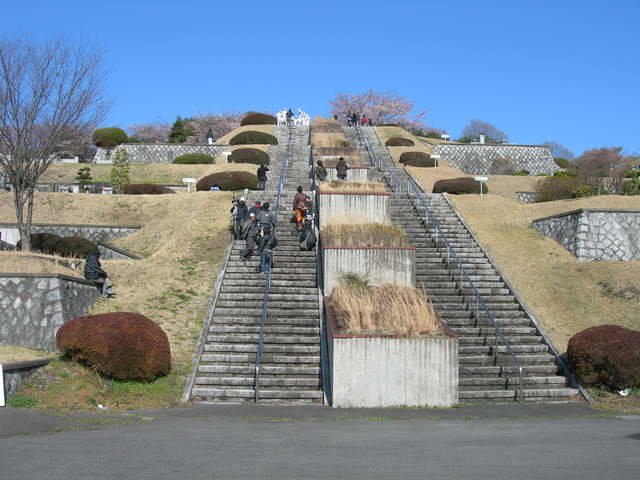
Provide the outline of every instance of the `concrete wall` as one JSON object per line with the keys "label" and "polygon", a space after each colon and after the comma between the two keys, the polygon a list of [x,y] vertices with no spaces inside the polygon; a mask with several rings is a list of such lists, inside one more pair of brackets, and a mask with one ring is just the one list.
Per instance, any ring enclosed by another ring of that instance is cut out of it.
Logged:
{"label": "concrete wall", "polygon": [[229,148],[225,145],[191,144],[187,145],[183,144],[124,144],[112,150],[110,156],[106,149],[98,148],[94,160],[95,163],[111,163],[114,153],[119,149],[124,149],[127,153],[129,157],[129,162],[133,164],[168,164],[172,163],[173,159],[181,155],[195,153],[201,153],[210,155],[214,158]]}
{"label": "concrete wall", "polygon": [[535,229],[555,240],[576,256],[581,261],[640,261],[640,210],[617,210],[581,209],[557,215],[534,220],[532,224]]}
{"label": "concrete wall", "polygon": [[332,407],[374,407],[419,406],[450,407],[458,402],[458,338],[446,335],[412,338],[360,336],[347,336],[338,334],[331,316],[331,310],[325,300],[328,328],[328,356],[327,360],[330,380],[329,390]]}
{"label": "concrete wall", "polygon": [[317,196],[317,201],[319,202],[320,214],[319,228],[322,229],[333,218],[344,218],[352,216],[356,216],[361,218],[370,223],[377,223],[390,224],[389,193],[369,194],[345,193],[336,194],[332,193],[324,193],[320,192]]}
{"label": "concrete wall", "polygon": [[55,347],[55,335],[59,327],[71,319],[84,315],[89,311],[99,294],[98,290],[92,282],[63,275],[3,274],[0,278],[0,345],[27,347],[54,351]]}
{"label": "concrete wall", "polygon": [[491,145],[469,144],[441,144],[433,147],[434,153],[439,155],[453,166],[467,174],[489,174],[492,162],[497,159],[508,159],[512,161],[515,171],[528,170],[533,176],[541,173],[552,174],[560,169],[555,163],[548,147],[544,146],[516,145]]}
{"label": "concrete wall", "polygon": [[[32,234],[41,233],[48,233],[58,235],[63,237],[78,236],[96,243],[115,240],[131,234],[139,230],[140,226],[122,226],[88,225],[55,224],[32,224]],[[17,227],[16,223],[0,223],[0,233],[2,233],[1,239],[15,245],[19,239]],[[6,234],[11,240],[5,239]]]}
{"label": "concrete wall", "polygon": [[51,360],[51,358],[46,358],[44,359],[40,359],[28,361],[5,363],[7,364],[2,364],[4,382],[3,389],[4,387],[5,400],[8,400],[38,369],[48,364]]}
{"label": "concrete wall", "polygon": [[[347,181],[360,182],[369,182],[368,168],[350,168],[347,172]],[[327,168],[327,180],[337,180],[337,173],[335,168]]]}
{"label": "concrete wall", "polygon": [[323,262],[324,290],[326,295],[330,295],[334,287],[339,284],[343,275],[347,273],[356,273],[366,278],[371,286],[379,286],[385,284],[392,284],[400,286],[415,287],[415,248],[410,247],[395,249],[371,248],[334,248],[330,246],[322,246]]}

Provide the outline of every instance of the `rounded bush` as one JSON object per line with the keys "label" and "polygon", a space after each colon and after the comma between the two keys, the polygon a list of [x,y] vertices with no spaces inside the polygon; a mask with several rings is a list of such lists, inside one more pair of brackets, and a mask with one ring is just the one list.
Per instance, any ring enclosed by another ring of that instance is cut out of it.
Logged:
{"label": "rounded bush", "polygon": [[429,154],[422,152],[405,152],[400,155],[399,161],[406,166],[425,167],[435,167],[435,160],[431,158]]}
{"label": "rounded bush", "polygon": [[554,161],[558,167],[565,169],[566,169],[572,166],[572,163],[567,159],[561,157],[558,157],[554,158]]}
{"label": "rounded bush", "polygon": [[[480,183],[469,177],[462,177],[460,178],[439,180],[435,182],[432,192],[437,193],[464,194],[480,194]],[[489,193],[489,190],[485,182],[482,188],[483,188],[483,193]]]}
{"label": "rounded bush", "polygon": [[227,158],[229,163],[245,163],[261,165],[270,163],[270,159],[269,155],[265,152],[261,150],[253,148],[241,148],[233,151],[231,155]]}
{"label": "rounded bush", "polygon": [[258,182],[257,176],[249,172],[235,171],[230,171],[228,172],[221,172],[212,174],[204,177],[197,182],[196,187],[197,191],[209,191],[214,186],[218,186],[220,190],[229,191],[248,189],[256,189]]}
{"label": "rounded bush", "polygon": [[248,112],[245,116],[241,121],[241,126],[250,125],[277,125],[277,119],[272,115],[264,113],[254,112]]}
{"label": "rounded bush", "polygon": [[169,188],[161,185],[151,184],[131,184],[123,187],[123,194],[138,195],[148,194],[152,195],[165,194],[175,194],[175,192]]}
{"label": "rounded bush", "polygon": [[252,131],[245,131],[238,134],[231,139],[229,143],[231,145],[240,145],[263,144],[277,145],[278,141],[276,137],[270,134],[264,132]]}
{"label": "rounded bush", "polygon": [[388,139],[385,144],[387,146],[414,146],[415,144],[413,140],[401,137],[393,137],[389,139]]}
{"label": "rounded bush", "polygon": [[[92,242],[81,237],[74,236],[70,237],[62,237],[54,234],[42,233],[31,235],[31,245],[32,249],[39,251],[45,254],[81,258],[85,258],[88,254],[98,250],[97,245]],[[18,248],[21,248],[21,242],[18,242]]]}
{"label": "rounded bush", "polygon": [[56,346],[69,357],[107,376],[119,380],[148,382],[169,373],[171,365],[170,347],[166,333],[154,322],[141,314],[126,312],[114,312],[87,316],[77,318],[63,325],[56,334]]}
{"label": "rounded bush", "polygon": [[568,344],[567,355],[574,373],[585,386],[596,386],[612,390],[620,390],[626,388],[640,388],[640,331],[633,330],[613,325],[603,325],[585,329],[572,337]]}
{"label": "rounded bush", "polygon": [[628,180],[623,183],[622,192],[623,195],[640,195],[640,179],[636,178]]}
{"label": "rounded bush", "polygon": [[214,163],[214,157],[210,155],[206,154],[198,153],[192,153],[190,154],[184,154],[177,157],[173,159],[173,164],[210,164]]}
{"label": "rounded bush", "polygon": [[108,127],[95,130],[92,136],[92,140],[95,145],[102,148],[110,149],[128,141],[128,137],[125,131],[116,127]]}
{"label": "rounded bush", "polygon": [[537,200],[539,202],[553,201],[572,198],[574,197],[574,191],[583,185],[578,178],[571,176],[548,176],[539,181],[536,186]]}

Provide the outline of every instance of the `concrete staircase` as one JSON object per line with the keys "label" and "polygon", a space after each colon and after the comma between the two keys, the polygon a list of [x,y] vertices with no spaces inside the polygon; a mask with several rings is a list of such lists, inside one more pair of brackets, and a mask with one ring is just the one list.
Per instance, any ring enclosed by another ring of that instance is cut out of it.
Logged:
{"label": "concrete staircase", "polygon": [[[278,247],[275,251],[268,310],[266,318],[263,354],[261,358],[260,401],[271,403],[323,403],[320,372],[320,347],[319,308],[316,281],[316,252],[299,252],[295,224],[290,223],[292,199],[299,184],[309,192],[308,164],[309,158],[308,127],[293,127],[289,163],[277,226]],[[244,262],[238,257],[245,244],[244,240],[234,240],[205,344],[199,362],[192,392],[192,400],[204,403],[237,403],[254,400],[255,365],[266,276],[258,273],[259,258],[256,252],[250,261]],[[271,166],[266,191],[250,191],[249,201],[268,201],[275,209],[275,196],[288,142],[288,127],[275,127],[279,145],[270,148]]]}
{"label": "concrete staircase", "polygon": [[[391,200],[391,214],[393,223],[405,230],[412,246],[416,247],[416,279],[418,288],[424,288],[441,318],[460,335],[459,352],[459,398],[461,402],[480,401],[508,401],[518,399],[519,377],[512,357],[499,339],[496,348],[495,331],[490,320],[481,308],[476,315],[476,298],[468,281],[460,277],[458,266],[453,258],[447,264],[447,249],[441,235],[436,241],[436,228],[415,208],[415,195],[408,195],[404,186],[401,193],[393,193]],[[579,392],[575,388],[567,388],[568,382],[552,351],[531,319],[517,300],[491,261],[486,256],[451,206],[441,194],[426,194],[428,205],[461,262],[523,367],[523,392],[525,401],[566,401]],[[386,147],[380,145],[373,129],[364,127],[361,132],[362,137],[369,140],[376,163],[382,161],[401,184],[406,186],[409,177],[404,169],[393,166],[393,161]],[[392,185],[390,175],[379,172],[383,180]],[[346,129],[351,136],[356,129]],[[368,159],[367,154],[363,152],[363,159]]]}

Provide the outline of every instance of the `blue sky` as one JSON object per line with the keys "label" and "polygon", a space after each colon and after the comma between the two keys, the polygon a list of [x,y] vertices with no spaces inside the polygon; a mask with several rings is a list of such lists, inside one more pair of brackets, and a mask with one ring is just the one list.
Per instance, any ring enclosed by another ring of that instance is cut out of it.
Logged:
{"label": "blue sky", "polygon": [[429,124],[449,130],[455,137],[471,119],[487,120],[508,133],[512,142],[535,143],[554,139],[577,153],[593,147],[622,145],[629,154],[640,152],[640,0],[583,1],[374,1],[179,1],[34,1],[24,2],[2,2],[0,32],[7,35],[27,34],[41,40],[64,33],[76,41],[95,43],[103,49],[108,71],[108,93],[115,101],[108,123],[122,127],[155,120],[174,121],[176,114],[186,116],[200,112],[268,110],[299,106],[313,116],[328,113],[328,101],[338,93],[359,93],[368,89],[393,90],[415,102],[416,110],[427,110]]}

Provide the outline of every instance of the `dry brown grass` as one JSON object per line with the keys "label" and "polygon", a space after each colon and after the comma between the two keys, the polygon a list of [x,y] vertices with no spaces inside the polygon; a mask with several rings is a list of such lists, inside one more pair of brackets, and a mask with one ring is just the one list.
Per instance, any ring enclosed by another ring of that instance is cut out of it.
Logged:
{"label": "dry brown grass", "polygon": [[346,148],[351,146],[342,132],[338,133],[319,133],[313,132],[311,139],[311,143],[314,148]]}
{"label": "dry brown grass", "polygon": [[358,218],[340,219],[333,218],[328,220],[327,224],[322,231],[323,242],[328,246],[337,247],[364,247],[395,248],[406,247],[408,244],[406,233],[401,229],[395,226],[375,223],[367,223],[363,220]]}
{"label": "dry brown grass", "polygon": [[364,288],[342,284],[333,289],[331,296],[331,304],[339,330],[352,334],[369,334],[410,336],[429,335],[442,333],[442,327],[433,307],[428,301],[425,293],[412,288],[401,287],[389,285]]}
{"label": "dry brown grass", "polygon": [[[242,126],[223,136],[216,140],[213,144],[220,145],[228,145],[230,140],[237,135],[245,131],[255,131],[267,133],[273,135],[274,131],[275,125],[245,125],[247,126]],[[244,148],[249,146],[253,147],[253,145],[243,145]]]}
{"label": "dry brown grass", "polygon": [[[237,170],[255,172],[253,165],[219,163],[227,160],[221,155],[215,159],[218,164],[206,165],[181,165],[167,164],[131,165],[130,170],[131,183],[182,185],[182,178],[188,177],[198,179],[204,176],[222,171]],[[86,166],[90,167],[93,181],[99,183],[109,183],[112,165],[104,164],[52,164],[41,178],[40,183],[69,183],[76,182],[75,178],[79,168]],[[232,147],[230,151],[238,147]]]}
{"label": "dry brown grass", "polygon": [[377,182],[354,182],[333,180],[335,181],[323,182],[319,188],[321,193],[332,193],[351,192],[364,194],[369,193],[383,193],[387,191],[383,183]]}
{"label": "dry brown grass", "polygon": [[569,337],[585,328],[602,324],[614,324],[636,329],[640,329],[640,302],[623,300],[611,294],[611,290],[616,291],[624,287],[633,285],[640,289],[640,262],[580,262],[557,242],[540,234],[530,226],[533,219],[581,208],[611,208],[640,209],[640,197],[604,196],[531,204],[525,204],[492,193],[480,199],[477,195],[448,196],[509,280],[527,303],[561,352],[565,350]]}
{"label": "dry brown grass", "polygon": [[[71,261],[67,258],[40,254],[33,252],[0,251],[0,273],[7,273],[51,274],[62,274],[82,278],[84,274],[82,270],[84,263]],[[76,268],[70,268],[67,265],[76,264]]]}
{"label": "dry brown grass", "polygon": [[321,116],[317,116],[312,120],[311,125],[311,129],[313,133],[317,132],[334,133],[344,133],[341,124],[336,120],[332,118],[326,118]]}
{"label": "dry brown grass", "polygon": [[51,352],[40,350],[20,347],[4,346],[0,346],[0,364],[4,364],[12,362],[35,360],[35,359],[52,357]]}

